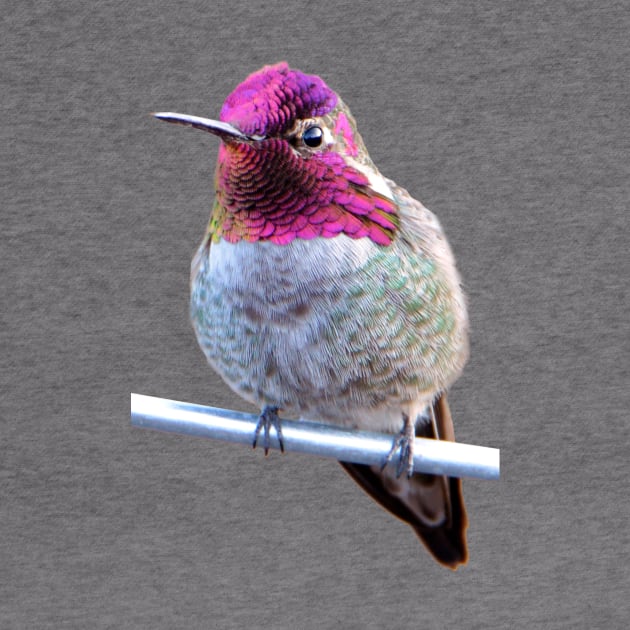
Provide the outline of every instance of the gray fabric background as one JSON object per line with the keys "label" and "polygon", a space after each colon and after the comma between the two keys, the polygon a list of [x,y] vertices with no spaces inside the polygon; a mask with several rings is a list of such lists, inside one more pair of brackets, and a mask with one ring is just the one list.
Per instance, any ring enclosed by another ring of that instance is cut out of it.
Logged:
{"label": "gray fabric background", "polygon": [[[628,5],[622,2],[394,2],[360,6],[352,2],[156,2],[6,3],[2,28],[2,230],[0,401],[0,627],[5,628],[566,628],[625,628],[629,615],[628,378],[629,27]],[[152,120],[147,112],[164,109],[217,117],[223,99],[248,73],[283,58],[304,71],[320,74],[350,105],[375,163],[439,215],[455,251],[470,300],[473,357],[450,397],[459,440],[502,448],[502,481],[465,481],[471,562],[455,574],[435,564],[408,528],[382,511],[332,462],[294,455],[268,457],[236,446],[130,428],[130,391],[247,410],[206,366],[187,318],[189,261],[208,220],[217,139]]]}

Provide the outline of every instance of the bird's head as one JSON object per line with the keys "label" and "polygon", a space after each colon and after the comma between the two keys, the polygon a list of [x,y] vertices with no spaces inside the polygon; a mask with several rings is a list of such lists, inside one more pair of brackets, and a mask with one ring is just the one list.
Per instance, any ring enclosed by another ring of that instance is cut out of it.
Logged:
{"label": "bird's head", "polygon": [[216,173],[216,198],[210,228],[214,239],[222,238],[231,242],[268,240],[278,244],[286,244],[295,239],[330,238],[342,233],[352,238],[369,238],[380,246],[391,243],[398,225],[397,207],[389,187],[370,159],[349,109],[321,78],[290,69],[285,62],[266,67],[251,75],[226,98],[218,120],[165,112],[154,114],[159,119],[204,130],[222,138]]}

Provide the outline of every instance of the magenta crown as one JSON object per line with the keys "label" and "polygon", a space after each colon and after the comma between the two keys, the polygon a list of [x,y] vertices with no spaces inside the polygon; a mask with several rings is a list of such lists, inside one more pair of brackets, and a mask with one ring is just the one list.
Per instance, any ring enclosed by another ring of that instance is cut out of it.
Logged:
{"label": "magenta crown", "polygon": [[337,96],[318,76],[303,74],[302,72],[290,69],[285,61],[272,66],[267,66],[252,74],[228,96],[221,110],[220,120],[234,125],[244,133],[250,135],[271,136],[281,134],[289,128],[294,120],[320,116],[330,112],[337,104]]}

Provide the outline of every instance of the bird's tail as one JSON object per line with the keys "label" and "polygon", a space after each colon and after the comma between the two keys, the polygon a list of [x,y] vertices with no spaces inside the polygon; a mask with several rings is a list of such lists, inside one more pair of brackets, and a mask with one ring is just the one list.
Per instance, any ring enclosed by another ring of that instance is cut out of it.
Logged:
{"label": "bird's tail", "polygon": [[[466,563],[468,555],[466,540],[467,517],[462,494],[461,479],[415,472],[410,479],[403,475],[397,479],[391,465],[382,470],[378,467],[344,462],[339,463],[368,494],[386,509],[410,525],[437,561],[452,569]],[[416,429],[416,436],[421,437],[454,441],[453,425],[445,393],[433,402],[434,422],[419,423]]]}

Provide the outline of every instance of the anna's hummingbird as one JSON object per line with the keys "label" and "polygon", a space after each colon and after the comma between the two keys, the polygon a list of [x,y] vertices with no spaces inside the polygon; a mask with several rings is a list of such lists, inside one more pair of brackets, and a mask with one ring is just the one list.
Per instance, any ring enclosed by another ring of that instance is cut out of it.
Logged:
{"label": "anna's hummingbird", "polygon": [[[348,107],[319,77],[305,74],[280,63],[253,73],[228,96],[220,112],[220,121],[173,113],[155,113],[159,119],[208,131],[221,139],[215,178],[216,195],[208,228],[192,263],[190,313],[198,341],[210,364],[239,395],[262,409],[253,445],[262,431],[266,451],[272,426],[281,440],[281,423],[277,412],[305,419],[397,434],[384,467],[341,462],[345,470],[381,505],[410,525],[438,561],[452,568],[466,562],[466,516],[459,479],[413,472],[413,435],[453,441],[453,427],[445,392],[460,374],[468,356],[466,305],[452,253],[437,218],[405,190],[382,175],[371,161]],[[398,453],[398,466],[386,465]]]}

